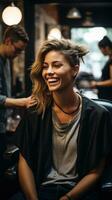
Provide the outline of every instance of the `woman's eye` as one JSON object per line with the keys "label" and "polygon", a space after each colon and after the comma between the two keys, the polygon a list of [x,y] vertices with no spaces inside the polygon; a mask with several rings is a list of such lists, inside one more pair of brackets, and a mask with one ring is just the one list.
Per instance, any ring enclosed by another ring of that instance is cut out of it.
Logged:
{"label": "woman's eye", "polygon": [[43,64],[43,67],[42,68],[44,69],[48,67],[48,65],[47,64]]}
{"label": "woman's eye", "polygon": [[54,67],[58,68],[62,66],[64,64],[60,63],[54,63]]}

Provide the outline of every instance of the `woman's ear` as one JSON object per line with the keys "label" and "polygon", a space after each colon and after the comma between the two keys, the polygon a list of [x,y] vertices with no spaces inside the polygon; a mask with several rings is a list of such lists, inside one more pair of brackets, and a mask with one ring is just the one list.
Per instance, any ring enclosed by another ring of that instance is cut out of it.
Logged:
{"label": "woman's ear", "polygon": [[77,75],[79,71],[79,65],[75,65],[73,68],[73,77],[75,78]]}

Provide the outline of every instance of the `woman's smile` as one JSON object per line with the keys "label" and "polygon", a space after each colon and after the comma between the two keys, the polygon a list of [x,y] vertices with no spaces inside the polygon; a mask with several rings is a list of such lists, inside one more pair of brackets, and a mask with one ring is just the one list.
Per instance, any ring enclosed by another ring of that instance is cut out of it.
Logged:
{"label": "woman's smile", "polygon": [[43,64],[42,75],[50,91],[59,90],[65,88],[69,86],[73,83],[73,77],[74,71],[73,69],[67,61],[63,54],[59,52],[55,51],[50,51],[45,57],[44,63]]}
{"label": "woman's smile", "polygon": [[46,78],[46,82],[50,90],[51,87],[54,87],[59,86],[60,82],[60,80],[61,79],[52,77],[50,78]]}

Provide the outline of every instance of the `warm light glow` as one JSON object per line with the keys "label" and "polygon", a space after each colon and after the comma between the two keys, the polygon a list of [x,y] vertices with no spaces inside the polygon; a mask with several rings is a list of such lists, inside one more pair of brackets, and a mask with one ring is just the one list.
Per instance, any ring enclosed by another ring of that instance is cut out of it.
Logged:
{"label": "warm light glow", "polygon": [[10,6],[6,7],[3,11],[2,16],[2,18],[5,24],[9,25],[9,26],[18,24],[21,20],[22,18],[22,14],[19,8],[15,6]]}
{"label": "warm light glow", "polygon": [[88,27],[95,26],[95,22],[94,24],[92,17],[92,13],[88,11],[84,14],[86,14],[85,18],[82,24],[84,26]]}
{"label": "warm light glow", "polygon": [[61,39],[61,32],[58,28],[54,28],[52,29],[51,29],[48,35],[48,39]]}
{"label": "warm light glow", "polygon": [[91,17],[89,16],[87,16],[83,23],[82,24],[82,25],[87,27],[92,26],[96,25],[93,23],[95,22],[93,22]]}
{"label": "warm light glow", "polygon": [[73,19],[77,19],[81,18],[81,15],[78,9],[77,8],[74,8],[70,9],[67,15],[67,18]]}

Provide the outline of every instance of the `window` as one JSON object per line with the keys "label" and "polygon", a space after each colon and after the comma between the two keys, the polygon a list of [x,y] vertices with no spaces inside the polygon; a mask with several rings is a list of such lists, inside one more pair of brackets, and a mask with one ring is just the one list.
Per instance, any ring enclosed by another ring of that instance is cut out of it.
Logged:
{"label": "window", "polygon": [[80,71],[84,71],[90,73],[92,73],[95,77],[96,78],[100,78],[101,76],[101,72],[104,65],[107,59],[108,58],[104,56],[99,49],[97,43],[102,39],[104,35],[108,35],[108,36],[111,40],[112,36],[112,28],[94,27],[92,28],[72,28],[71,31],[71,39],[75,42],[77,43],[86,45],[88,47],[89,51],[88,55],[86,55],[84,60],[85,62],[86,63],[81,63]]}

